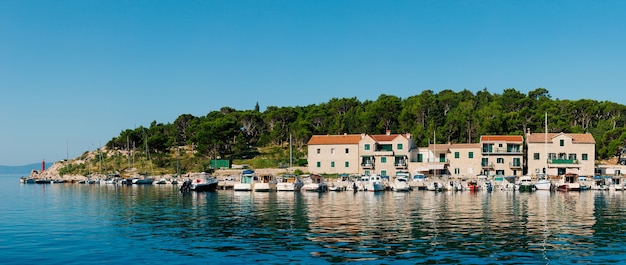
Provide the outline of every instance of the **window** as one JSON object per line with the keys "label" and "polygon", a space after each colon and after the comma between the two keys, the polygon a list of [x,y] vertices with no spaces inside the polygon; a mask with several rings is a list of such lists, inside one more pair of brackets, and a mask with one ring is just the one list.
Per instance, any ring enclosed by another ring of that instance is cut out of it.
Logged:
{"label": "window", "polygon": [[345,154],[349,154],[349,148],[345,148]]}
{"label": "window", "polygon": [[481,164],[483,167],[488,166],[489,166],[489,162],[488,158],[482,158]]}
{"label": "window", "polygon": [[403,148],[403,144],[402,143],[398,143],[397,146],[397,150],[402,150]]}
{"label": "window", "polygon": [[496,175],[504,175],[504,170],[496,170]]}
{"label": "window", "polygon": [[371,170],[365,170],[364,173],[365,176],[369,176],[371,174],[370,171]]}
{"label": "window", "polygon": [[583,155],[582,153],[582,159],[583,161],[587,161],[588,159],[588,154],[584,153]]}
{"label": "window", "polygon": [[439,155],[439,162],[446,162],[445,154],[443,153]]}
{"label": "window", "polygon": [[538,153],[534,153],[533,155],[533,159],[536,160],[540,160],[540,154]]}
{"label": "window", "polygon": [[385,170],[381,170],[381,176],[387,176],[387,171]]}
{"label": "window", "polygon": [[577,159],[577,155],[575,153],[571,153],[569,154],[568,155],[568,160],[575,160]]}
{"label": "window", "polygon": [[317,148],[317,154],[320,154],[321,153],[321,149],[319,148]]}
{"label": "window", "polygon": [[459,152],[455,152],[454,154],[454,158],[457,159],[460,157],[460,153]]}
{"label": "window", "polygon": [[499,164],[504,164],[504,158],[497,158],[497,161],[495,161]]}
{"label": "window", "polygon": [[513,158],[513,162],[512,165],[516,167],[520,167],[521,165],[520,158]]}
{"label": "window", "polygon": [[364,146],[364,150],[370,150],[370,144],[365,144]]}
{"label": "window", "polygon": [[386,159],[387,161],[386,157],[381,157],[381,163],[386,163]]}
{"label": "window", "polygon": [[454,170],[454,174],[458,175],[459,173],[460,175],[460,169],[459,168],[455,168]]}
{"label": "window", "polygon": [[497,147],[502,148],[503,146],[503,144],[501,143],[497,145],[499,146]]}
{"label": "window", "polygon": [[468,158],[471,158],[469,159],[474,158],[474,153],[473,152],[469,152],[468,154]]}
{"label": "window", "polygon": [[320,168],[321,166],[321,162],[318,161],[316,164],[317,164],[317,168]]}
{"label": "window", "polygon": [[564,145],[564,141],[562,138],[560,141],[560,146],[563,147]]}
{"label": "window", "polygon": [[347,160],[345,163],[345,167],[348,168],[349,167],[349,163]]}
{"label": "window", "polygon": [[557,155],[556,157],[556,153],[549,153],[548,155],[548,159],[552,160],[556,159]]}
{"label": "window", "polygon": [[331,148],[331,154],[335,154],[335,149],[333,148]]}
{"label": "window", "polygon": [[418,162],[423,162],[423,154],[418,154],[417,161]]}
{"label": "window", "polygon": [[335,166],[335,162],[333,161],[331,161],[331,167],[334,168]]}

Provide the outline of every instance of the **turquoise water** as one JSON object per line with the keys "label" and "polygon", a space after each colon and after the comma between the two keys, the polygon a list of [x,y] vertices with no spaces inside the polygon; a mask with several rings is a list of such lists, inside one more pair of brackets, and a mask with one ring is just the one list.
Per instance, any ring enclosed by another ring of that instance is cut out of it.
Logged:
{"label": "turquoise water", "polygon": [[116,264],[179,264],[195,262],[236,264],[255,263],[280,263],[318,264],[331,263],[371,264],[557,264],[574,263],[595,264],[622,263],[626,248],[626,193],[602,191],[567,193],[549,192],[519,193],[498,191],[491,193],[436,193],[427,191],[367,193],[258,193],[225,191],[181,195],[175,186],[126,186],[67,184],[20,184],[17,176],[0,176],[0,264],[78,264],[93,263]]}

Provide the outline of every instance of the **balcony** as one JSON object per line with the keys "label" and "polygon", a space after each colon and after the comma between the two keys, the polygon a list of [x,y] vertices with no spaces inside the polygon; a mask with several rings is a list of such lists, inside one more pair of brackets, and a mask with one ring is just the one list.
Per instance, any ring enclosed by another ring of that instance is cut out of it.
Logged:
{"label": "balcony", "polygon": [[365,169],[373,169],[374,167],[374,163],[370,162],[363,162],[365,163],[361,163],[361,167]]}
{"label": "balcony", "polygon": [[494,163],[492,162],[490,163],[481,163],[482,168],[485,169],[494,169]]}
{"label": "balcony", "polygon": [[405,162],[407,161],[400,161],[395,163],[394,164],[395,168],[398,169],[407,169],[408,167],[407,163]]}
{"label": "balcony", "polygon": [[579,164],[579,161],[576,159],[548,159],[548,164],[559,164],[564,165],[575,164]]}
{"label": "balcony", "polygon": [[485,155],[522,155],[523,153],[524,152],[520,149],[508,149],[508,150],[505,148],[494,148],[491,150],[483,148],[482,150],[482,154]]}

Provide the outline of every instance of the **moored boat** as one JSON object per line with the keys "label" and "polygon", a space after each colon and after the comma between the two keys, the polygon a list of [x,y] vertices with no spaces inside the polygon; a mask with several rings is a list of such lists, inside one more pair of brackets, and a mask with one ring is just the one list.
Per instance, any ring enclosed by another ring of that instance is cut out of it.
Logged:
{"label": "moored boat", "polygon": [[577,174],[573,173],[566,173],[562,178],[557,187],[558,191],[580,191],[581,189],[580,184],[578,181],[579,179]]}
{"label": "moored boat", "polygon": [[304,182],[304,186],[302,188],[303,191],[320,192],[325,192],[328,190],[328,186],[323,177],[323,176],[315,174],[311,174]]}
{"label": "moored boat", "polygon": [[528,192],[533,191],[536,189],[535,185],[532,181],[532,177],[526,175],[521,177],[518,183],[518,190],[521,192]]}
{"label": "moored boat", "polygon": [[410,191],[411,188],[408,182],[409,178],[409,173],[407,172],[398,172],[394,178],[391,184],[391,187],[393,191],[399,192],[403,192]]}
{"label": "moored boat", "polygon": [[304,183],[300,177],[295,175],[284,175],[279,180],[276,186],[277,187],[277,191],[290,191],[294,192],[302,190],[301,189],[304,185]]}
{"label": "moored boat", "polygon": [[469,180],[471,181],[468,181],[468,185],[467,185],[470,192],[474,192],[478,191],[480,187],[479,186],[477,182],[478,181],[473,180]]}
{"label": "moored boat", "polygon": [[277,181],[276,179],[273,175],[269,174],[265,174],[267,175],[263,175],[259,176],[259,180],[258,182],[254,184],[253,189],[254,191],[259,192],[265,192],[276,191],[277,189]]}
{"label": "moored boat", "polygon": [[538,175],[537,181],[535,182],[535,186],[537,190],[551,190],[552,188],[552,184],[550,180],[545,177],[545,175],[541,174],[542,175]]}
{"label": "moored boat", "polygon": [[362,176],[360,180],[361,189],[365,191],[377,192],[378,191],[384,191],[385,187],[382,181],[382,179],[380,175],[373,175],[369,176]]}
{"label": "moored boat", "polygon": [[258,182],[258,177],[254,171],[255,170],[243,170],[240,177],[240,182],[234,184],[233,189],[235,191],[252,191],[256,182]]}
{"label": "moored boat", "polygon": [[190,189],[194,191],[201,192],[214,192],[216,189],[218,185],[218,179],[214,177],[207,173],[202,173],[198,175],[195,175],[191,180],[191,182]]}

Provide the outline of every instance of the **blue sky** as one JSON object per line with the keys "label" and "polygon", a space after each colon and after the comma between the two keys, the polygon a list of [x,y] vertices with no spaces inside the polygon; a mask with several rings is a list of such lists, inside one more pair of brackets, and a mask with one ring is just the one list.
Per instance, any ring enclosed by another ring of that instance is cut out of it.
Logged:
{"label": "blue sky", "polygon": [[548,89],[554,98],[575,100],[585,98],[626,104],[626,66],[626,1],[365,1],[122,1],[114,0],[20,1],[0,0],[0,165],[18,165],[71,158],[97,148],[126,129],[149,125],[153,120],[168,124],[182,114],[201,116],[225,106],[241,110],[252,109],[258,101],[263,111],[267,106],[303,106],[325,102],[332,98],[356,97],[361,100],[374,100],[382,93],[406,98],[427,89],[438,92],[444,89],[478,91],[485,87],[492,93],[500,93],[507,88],[514,88],[524,93],[539,87]]}

